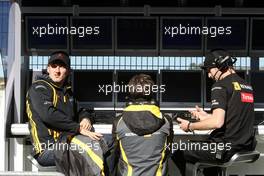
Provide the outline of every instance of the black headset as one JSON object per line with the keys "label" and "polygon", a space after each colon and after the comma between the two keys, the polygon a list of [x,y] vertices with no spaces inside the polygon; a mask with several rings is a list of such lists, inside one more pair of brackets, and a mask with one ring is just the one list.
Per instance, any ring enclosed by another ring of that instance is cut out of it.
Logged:
{"label": "black headset", "polygon": [[230,56],[230,54],[226,51],[223,49],[215,49],[210,52],[215,59],[214,60],[215,66],[221,71],[227,70],[230,66],[234,66],[233,65],[237,60],[238,59],[232,56]]}

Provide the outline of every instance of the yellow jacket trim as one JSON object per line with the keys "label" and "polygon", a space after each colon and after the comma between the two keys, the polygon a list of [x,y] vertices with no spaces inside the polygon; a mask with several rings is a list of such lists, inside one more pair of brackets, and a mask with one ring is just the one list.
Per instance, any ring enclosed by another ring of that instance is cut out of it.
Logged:
{"label": "yellow jacket trim", "polygon": [[160,111],[160,108],[158,106],[152,105],[130,105],[123,110],[125,111],[148,111],[150,112],[158,118],[162,119],[162,115]]}
{"label": "yellow jacket trim", "polygon": [[34,146],[35,150],[36,148],[36,153],[40,153],[42,150],[40,142],[38,136],[38,134],[35,122],[34,121],[32,118],[32,112],[30,108],[30,106],[28,100],[26,100],[26,110],[31,126],[31,132],[33,140]]}
{"label": "yellow jacket trim", "polygon": [[61,133],[61,132],[53,130],[52,129],[53,138],[56,142],[57,141]]}
{"label": "yellow jacket trim", "polygon": [[165,143],[161,156],[161,160],[160,160],[158,169],[156,175],[157,176],[162,176],[163,161],[165,156],[166,147],[167,143],[167,139],[165,142]]}
{"label": "yellow jacket trim", "polygon": [[52,88],[53,92],[53,106],[56,107],[57,105],[58,98],[57,95],[56,91],[54,87],[55,85],[54,84],[50,84],[50,83],[44,80],[38,80],[34,82],[44,82],[50,86]]}
{"label": "yellow jacket trim", "polygon": [[122,157],[125,162],[127,165],[128,170],[127,175],[128,176],[132,176],[132,170],[133,170],[131,165],[129,163],[126,155],[122,145],[121,141],[119,141],[120,148]]}
{"label": "yellow jacket trim", "polygon": [[91,148],[81,141],[74,137],[71,142],[72,142],[78,145],[85,150],[90,157],[97,165],[101,170],[101,175],[104,176],[104,168],[103,161],[97,154],[93,152]]}

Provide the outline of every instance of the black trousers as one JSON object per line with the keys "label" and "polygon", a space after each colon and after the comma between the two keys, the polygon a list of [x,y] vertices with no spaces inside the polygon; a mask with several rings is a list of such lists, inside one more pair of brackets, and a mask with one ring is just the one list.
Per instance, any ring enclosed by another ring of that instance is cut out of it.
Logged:
{"label": "black trousers", "polygon": [[[180,173],[183,176],[192,176],[193,174],[193,172],[194,164],[199,161],[200,162],[216,162],[215,154],[211,154],[210,152],[202,151],[184,151],[178,150],[173,154],[172,159],[175,165],[177,170],[176,173]],[[207,176],[217,176],[218,168],[206,168],[208,169],[204,169],[204,175]]]}
{"label": "black trousers", "polygon": [[[200,149],[201,150],[195,149],[197,150],[190,150],[185,149],[187,150],[178,150],[174,152],[172,156],[172,160],[176,166],[176,171],[174,172],[180,174],[183,176],[192,176],[194,164],[197,162],[205,162],[214,163],[225,162],[225,161],[230,159],[232,155],[231,153],[225,154],[225,158],[221,159],[217,159],[216,156],[217,152],[216,151]],[[211,167],[213,168],[208,168],[204,169],[204,172],[203,172],[205,176],[217,176],[218,171],[219,173],[219,168],[215,167]],[[199,143],[199,145],[205,144],[200,142],[196,142],[194,143]],[[208,145],[210,144],[209,142]]]}
{"label": "black trousers", "polygon": [[51,150],[45,149],[36,159],[41,166],[55,166],[54,150]]}

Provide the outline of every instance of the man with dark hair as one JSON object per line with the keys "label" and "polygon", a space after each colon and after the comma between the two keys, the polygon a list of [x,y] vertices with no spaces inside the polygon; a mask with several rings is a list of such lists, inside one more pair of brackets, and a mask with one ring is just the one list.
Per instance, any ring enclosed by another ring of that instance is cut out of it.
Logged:
{"label": "man with dark hair", "polygon": [[55,165],[55,157],[54,159],[55,146],[62,142],[67,142],[68,137],[80,134],[88,137],[93,140],[98,140],[103,136],[99,133],[93,132],[91,131],[93,118],[90,112],[84,109],[77,110],[71,89],[71,88],[67,81],[70,71],[70,59],[68,54],[62,51],[52,53],[48,61],[47,73],[38,77],[28,90],[26,101],[27,113],[28,117],[32,144],[33,144],[33,155],[39,163],[44,166],[50,166]]}
{"label": "man with dark hair", "polygon": [[173,133],[172,128],[172,124],[169,118],[163,115],[153,99],[152,87],[154,83],[150,76],[145,74],[140,74],[132,77],[132,78],[129,82],[129,89],[130,101],[127,106],[123,111],[123,112],[115,121],[113,125],[113,138],[115,150],[114,154],[117,157],[118,173],[111,173],[114,175],[131,175],[135,176],[144,175],[167,175],[167,170],[168,146],[171,142]]}
{"label": "man with dark hair", "polygon": [[137,75],[133,77],[132,77],[128,84],[129,86],[130,97],[133,99],[144,98],[147,100],[152,100],[153,98],[153,92],[151,90],[154,84],[154,82],[149,75],[143,74],[139,74],[141,75]]}
{"label": "man with dark hair", "polygon": [[[197,150],[193,149],[187,150],[182,153],[181,151],[177,151],[174,155],[174,159],[182,174],[187,176],[192,175],[192,165],[196,162],[227,162],[236,152],[243,151],[250,151],[255,149],[256,142],[255,140],[253,124],[254,124],[254,104],[253,91],[252,87],[236,74],[233,65],[237,58],[232,57],[228,52],[222,49],[217,49],[211,51],[206,57],[202,68],[208,72],[208,77],[216,81],[213,85],[211,91],[211,113],[207,113],[197,106],[195,111],[191,111],[192,114],[198,121],[194,123],[180,118],[177,118],[180,128],[185,131],[204,130],[213,130],[206,142],[198,142],[199,145],[207,146]],[[211,172],[210,175],[214,175]]]}

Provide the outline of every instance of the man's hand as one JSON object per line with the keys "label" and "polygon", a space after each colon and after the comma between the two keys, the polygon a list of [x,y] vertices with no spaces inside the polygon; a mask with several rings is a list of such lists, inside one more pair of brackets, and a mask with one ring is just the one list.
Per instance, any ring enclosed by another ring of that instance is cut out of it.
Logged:
{"label": "man's hand", "polygon": [[179,118],[177,118],[177,120],[179,123],[180,128],[184,131],[187,132],[189,131],[188,126],[189,122],[190,121]]}
{"label": "man's hand", "polygon": [[80,129],[84,129],[90,131],[92,127],[90,120],[87,118],[83,118],[81,122],[80,123]]}
{"label": "man's hand", "polygon": [[89,137],[93,140],[100,140],[101,137],[103,137],[103,135],[99,133],[95,132],[92,132],[88,130],[84,129],[80,129],[80,134],[84,135],[85,136]]}
{"label": "man's hand", "polygon": [[189,111],[196,120],[200,120],[201,121],[209,117],[208,115],[209,115],[207,112],[203,111],[200,107],[196,105],[196,107],[195,105],[196,110]]}

